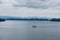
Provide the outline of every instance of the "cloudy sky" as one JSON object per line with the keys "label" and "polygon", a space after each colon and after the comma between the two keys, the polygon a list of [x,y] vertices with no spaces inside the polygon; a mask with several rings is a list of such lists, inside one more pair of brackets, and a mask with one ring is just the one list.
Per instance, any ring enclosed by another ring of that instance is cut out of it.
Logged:
{"label": "cloudy sky", "polygon": [[0,16],[20,16],[18,17],[23,16],[25,17],[26,16],[37,16],[50,17],[60,17],[60,0],[0,0]]}

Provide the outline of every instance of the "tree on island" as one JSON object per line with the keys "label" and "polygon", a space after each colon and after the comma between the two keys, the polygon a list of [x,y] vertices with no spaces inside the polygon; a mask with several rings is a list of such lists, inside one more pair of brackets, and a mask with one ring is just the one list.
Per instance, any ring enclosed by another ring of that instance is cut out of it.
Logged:
{"label": "tree on island", "polygon": [[54,18],[49,21],[60,21],[60,19],[58,18]]}
{"label": "tree on island", "polygon": [[0,18],[0,21],[5,21],[5,19]]}

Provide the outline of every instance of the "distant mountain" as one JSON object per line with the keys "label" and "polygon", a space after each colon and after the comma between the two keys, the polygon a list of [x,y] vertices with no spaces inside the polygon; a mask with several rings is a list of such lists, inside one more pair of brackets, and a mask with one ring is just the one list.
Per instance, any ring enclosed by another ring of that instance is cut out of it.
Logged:
{"label": "distant mountain", "polygon": [[42,21],[60,21],[60,18],[54,18],[42,17],[20,17],[8,16],[0,16],[0,20],[4,20],[2,19],[7,20],[32,20],[35,21],[33,20]]}
{"label": "distant mountain", "polygon": [[35,20],[44,21],[48,21],[50,19],[46,18],[36,17],[20,17],[8,16],[0,16],[1,19],[10,20]]}
{"label": "distant mountain", "polygon": [[9,20],[12,19],[20,19],[20,17],[16,17],[10,16],[0,16],[1,19]]}

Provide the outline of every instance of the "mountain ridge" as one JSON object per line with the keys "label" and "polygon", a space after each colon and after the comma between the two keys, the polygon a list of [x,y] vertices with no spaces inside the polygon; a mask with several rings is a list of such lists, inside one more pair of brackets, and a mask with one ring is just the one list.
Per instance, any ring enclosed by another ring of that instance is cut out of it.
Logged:
{"label": "mountain ridge", "polygon": [[31,20],[35,21],[33,20],[42,21],[60,21],[60,18],[54,18],[42,17],[21,17],[9,16],[0,16],[0,20]]}

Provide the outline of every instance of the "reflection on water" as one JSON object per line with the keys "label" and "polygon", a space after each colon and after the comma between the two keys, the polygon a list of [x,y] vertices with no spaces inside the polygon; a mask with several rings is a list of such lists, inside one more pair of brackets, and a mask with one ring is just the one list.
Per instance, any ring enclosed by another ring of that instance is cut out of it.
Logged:
{"label": "reflection on water", "polygon": [[[0,22],[0,40],[60,40],[60,23],[59,22],[55,22],[43,21],[8,21],[4,22]],[[32,26],[33,26],[33,27],[32,28]]]}

